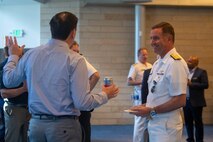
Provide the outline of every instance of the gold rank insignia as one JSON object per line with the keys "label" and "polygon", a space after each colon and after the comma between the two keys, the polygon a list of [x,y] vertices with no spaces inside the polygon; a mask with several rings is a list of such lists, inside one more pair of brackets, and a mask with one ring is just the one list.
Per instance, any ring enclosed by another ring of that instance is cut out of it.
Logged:
{"label": "gold rank insignia", "polygon": [[178,54],[174,53],[170,55],[174,60],[181,60],[181,58]]}
{"label": "gold rank insignia", "polygon": [[134,63],[133,66],[137,65],[137,63]]}

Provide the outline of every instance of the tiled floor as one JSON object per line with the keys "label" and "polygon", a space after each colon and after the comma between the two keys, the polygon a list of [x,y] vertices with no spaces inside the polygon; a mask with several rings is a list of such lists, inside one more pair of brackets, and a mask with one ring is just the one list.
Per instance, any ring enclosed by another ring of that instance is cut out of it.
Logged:
{"label": "tiled floor", "polygon": [[[92,142],[132,142],[133,125],[98,125],[94,125],[96,126],[92,126]],[[213,142],[213,125],[205,125],[204,132],[205,132],[204,137],[204,142]],[[186,134],[185,129],[184,128],[183,141],[184,142],[185,142]],[[161,142],[160,140],[159,142]]]}

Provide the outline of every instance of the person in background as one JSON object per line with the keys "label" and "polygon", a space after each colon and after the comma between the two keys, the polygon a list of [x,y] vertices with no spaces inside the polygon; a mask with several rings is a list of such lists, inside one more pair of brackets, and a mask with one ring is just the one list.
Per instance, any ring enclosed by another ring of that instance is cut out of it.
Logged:
{"label": "person in background", "polygon": [[141,95],[142,101],[141,99],[142,103],[142,104],[146,104],[147,100],[148,92],[149,94],[148,85],[148,79],[150,74],[151,68],[146,70],[145,69],[143,76],[141,88]]}
{"label": "person in background", "polygon": [[28,104],[31,115],[28,134],[30,142],[82,142],[82,133],[80,124],[78,118],[80,114],[80,110],[90,110],[100,106],[108,102],[109,99],[116,97],[120,89],[114,84],[108,87],[102,86],[102,91],[98,93],[90,93],[88,76],[88,72],[85,60],[82,56],[69,49],[75,38],[78,19],[75,15],[69,12],[64,11],[56,14],[50,19],[50,28],[52,37],[48,43],[32,49],[28,51],[20,58],[20,55],[22,55],[24,46],[19,46],[16,39],[11,37],[7,43],[10,53],[7,64],[4,67],[4,71],[3,80],[6,87],[13,87],[18,85],[26,79],[29,95]]}
{"label": "person in background", "polygon": [[[82,127],[82,137],[83,135],[82,141],[85,142],[90,142],[91,140],[91,125],[90,121],[91,117],[91,111],[94,111],[92,110],[88,111],[80,111],[81,113],[79,119],[80,123]],[[92,91],[95,86],[100,78],[100,75],[98,71],[85,59],[88,71],[88,75],[90,87],[90,91]],[[80,53],[80,50],[79,45],[75,40],[70,48],[72,50],[76,52],[76,53]]]}
{"label": "person in background", "polygon": [[148,80],[149,94],[148,94],[146,106],[142,105],[133,107],[130,109],[136,112],[131,112],[132,114],[143,117],[149,117],[150,119],[148,125],[149,141],[152,142],[162,141],[163,142],[181,142],[182,140],[183,120],[182,122],[181,111],[182,111],[181,107],[185,106],[186,102],[186,95],[187,81],[189,72],[186,63],[183,58],[179,55],[174,46],[175,38],[175,34],[174,29],[170,23],[162,22],[153,26],[150,33],[151,45],[155,53],[159,55],[158,60],[154,63]]}
{"label": "person in background", "polygon": [[[4,103],[4,100],[0,95],[0,142],[4,142],[5,140],[5,128],[4,113],[3,107]],[[6,59],[1,62],[0,65],[0,89],[4,88],[2,76],[3,72],[3,68],[7,61],[7,57],[9,56],[8,53],[8,48],[6,45],[4,48],[4,56]]]}
{"label": "person in background", "polygon": [[[147,83],[151,69],[152,68],[145,70],[143,76],[141,88],[141,96],[142,100],[141,98],[142,105],[146,105],[147,98],[148,94],[148,83]],[[149,142],[149,138],[148,129],[146,128],[144,131],[144,139],[148,142]],[[145,122],[147,123],[146,125],[147,127],[148,122],[148,121]]]}
{"label": "person in background", "polygon": [[5,141],[8,142],[27,142],[27,133],[30,115],[29,114],[27,106],[28,102],[28,96],[26,82],[20,84],[18,87],[14,88],[6,88],[3,83],[3,66],[7,63],[8,57],[8,48],[6,45],[4,49],[6,59],[2,62],[1,67],[0,81],[1,86],[0,90],[1,94],[1,97],[4,98],[4,110],[5,130]]}
{"label": "person in background", "polygon": [[[203,69],[198,67],[199,61],[199,60],[197,56],[190,56],[187,62],[190,73],[188,83],[187,93],[186,98],[186,106],[182,109],[184,110],[185,126],[187,131],[188,139],[187,137],[187,142],[197,142],[203,142],[204,132],[202,117],[203,107],[207,106],[206,105],[206,103],[204,95],[204,90],[208,88],[209,84],[208,83],[208,76],[206,70]],[[195,139],[194,136],[194,125],[195,127]]]}
{"label": "person in background", "polygon": [[[141,86],[144,70],[151,68],[152,66],[151,64],[147,62],[148,54],[148,52],[146,48],[139,48],[138,51],[137,56],[138,54],[138,62],[132,65],[131,66],[128,76],[127,82],[128,84],[128,86],[134,86],[134,93],[132,97],[134,101],[134,105],[141,105]],[[133,138],[133,142],[146,142],[147,140],[147,135],[145,131],[145,130],[147,127],[146,118],[135,116],[134,121],[134,127]]]}

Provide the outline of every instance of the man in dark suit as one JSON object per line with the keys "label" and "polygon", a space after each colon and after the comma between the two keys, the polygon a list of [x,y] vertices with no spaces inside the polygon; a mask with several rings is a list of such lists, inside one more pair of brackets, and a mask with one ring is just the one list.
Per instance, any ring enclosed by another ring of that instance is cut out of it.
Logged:
{"label": "man in dark suit", "polygon": [[190,142],[195,142],[194,137],[194,133],[193,124],[195,124],[195,136],[196,142],[203,142],[203,136],[204,132],[203,127],[202,115],[203,107],[207,106],[206,105],[206,103],[204,95],[204,90],[208,88],[209,84],[208,83],[208,78],[206,70],[204,70],[198,67],[199,60],[198,57],[194,56],[191,56],[188,60],[187,62],[190,73],[189,77],[188,86],[187,98],[186,105],[184,108],[184,110],[185,124],[188,136],[187,141]]}

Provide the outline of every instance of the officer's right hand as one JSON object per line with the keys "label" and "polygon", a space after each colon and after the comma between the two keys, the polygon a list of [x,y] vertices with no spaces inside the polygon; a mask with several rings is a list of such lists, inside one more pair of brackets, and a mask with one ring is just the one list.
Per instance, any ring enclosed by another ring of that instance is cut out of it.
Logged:
{"label": "officer's right hand", "polygon": [[108,97],[108,99],[110,99],[116,97],[119,92],[119,88],[115,85],[113,84],[111,85],[107,87],[106,88],[103,84],[102,89],[102,91],[106,93]]}

